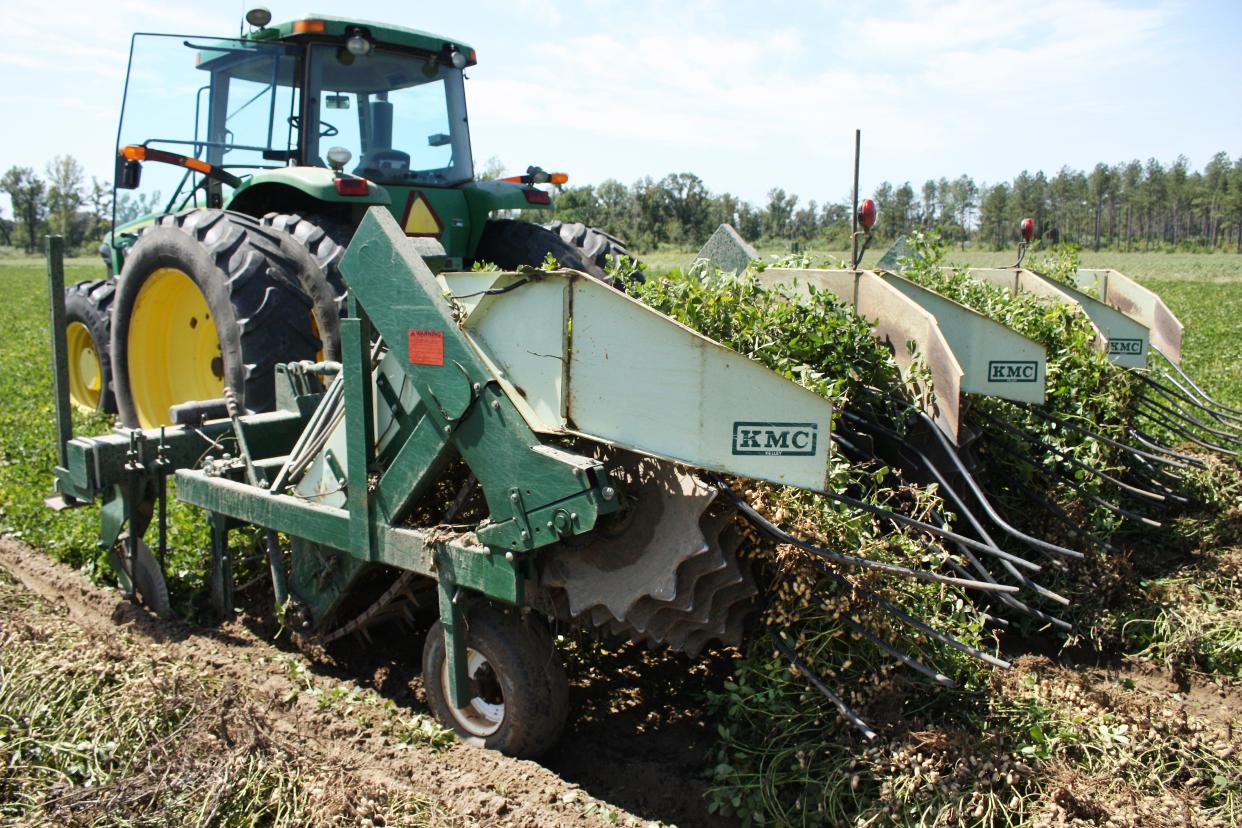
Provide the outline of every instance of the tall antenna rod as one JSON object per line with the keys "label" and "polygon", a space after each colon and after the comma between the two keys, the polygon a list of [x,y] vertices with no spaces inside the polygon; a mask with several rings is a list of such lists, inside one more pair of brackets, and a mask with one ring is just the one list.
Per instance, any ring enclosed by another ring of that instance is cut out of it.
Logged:
{"label": "tall antenna rod", "polygon": [[855,129],[855,146],[854,171],[851,214],[852,218],[852,224],[851,241],[852,245],[851,262],[851,270],[856,270],[858,266],[858,211],[861,129]]}

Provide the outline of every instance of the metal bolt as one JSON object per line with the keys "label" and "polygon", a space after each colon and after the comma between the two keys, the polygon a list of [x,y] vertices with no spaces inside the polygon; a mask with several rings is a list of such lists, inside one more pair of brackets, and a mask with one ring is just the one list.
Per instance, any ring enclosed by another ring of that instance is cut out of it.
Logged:
{"label": "metal bolt", "polygon": [[529,532],[523,529],[520,534],[523,541],[529,540],[530,536]]}
{"label": "metal bolt", "polygon": [[451,426],[446,425],[443,430],[445,434],[450,434],[451,432]]}
{"label": "metal bolt", "polygon": [[603,498],[607,501],[612,500],[616,493],[614,487],[607,486],[602,489],[602,494]]}
{"label": "metal bolt", "polygon": [[499,410],[500,404],[498,400],[493,400],[491,403],[491,408],[494,410]]}
{"label": "metal bolt", "polygon": [[481,384],[476,382],[472,384],[472,390],[477,393],[481,390]]}
{"label": "metal bolt", "polygon": [[510,496],[511,502],[517,503],[519,499],[519,496],[517,492],[513,492]]}
{"label": "metal bolt", "polygon": [[570,516],[571,520],[575,522],[579,519],[577,513],[571,513]]}
{"label": "metal bolt", "polygon": [[549,530],[554,529],[554,524],[552,521],[548,521],[546,525]]}
{"label": "metal bolt", "polygon": [[507,551],[505,555],[506,561],[512,562],[515,558],[515,554],[511,551]]}

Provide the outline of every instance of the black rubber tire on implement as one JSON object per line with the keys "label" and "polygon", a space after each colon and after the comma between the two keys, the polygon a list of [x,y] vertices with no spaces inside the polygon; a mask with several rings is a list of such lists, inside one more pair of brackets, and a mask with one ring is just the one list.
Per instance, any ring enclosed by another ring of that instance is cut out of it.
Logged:
{"label": "black rubber tire on implement", "polygon": [[563,240],[560,236],[543,226],[519,220],[505,219],[491,219],[486,222],[483,234],[475,253],[475,260],[491,263],[509,272],[521,266],[541,267],[549,253],[563,267],[584,272],[602,281],[611,282],[602,268],[586,258],[581,249]]}
{"label": "black rubber tire on implement", "polygon": [[[623,257],[634,259],[627,250],[625,242],[601,229],[578,222],[552,221],[541,226],[558,235],[563,241],[578,248],[586,260],[593,263],[602,271],[614,262]],[[633,277],[636,281],[643,282],[643,276],[640,270]]]}
{"label": "black rubber tire on implement", "polygon": [[568,684],[564,667],[546,628],[537,620],[480,601],[467,609],[467,647],[478,652],[492,669],[502,697],[503,713],[498,729],[486,737],[473,734],[461,723],[459,714],[450,704],[444,678],[446,660],[443,628],[438,620],[429,630],[423,649],[422,674],[428,703],[435,716],[467,743],[523,758],[534,758],[545,752],[557,742],[568,718]]}
{"label": "black rubber tire on implement", "polygon": [[[116,292],[116,278],[81,282],[65,288],[65,302],[66,326],[75,322],[82,324],[89,333],[99,361],[100,373],[100,390],[96,410],[105,413],[115,413],[117,409],[113,391],[111,357],[111,334],[112,308]],[[74,401],[83,405],[85,401]]]}
{"label": "black rubber tire on implement", "polygon": [[318,264],[333,292],[340,316],[345,316],[346,287],[339,268],[339,263],[355,231],[355,227],[331,216],[315,214],[280,213],[272,212],[262,217],[263,224],[286,232],[305,247]]}
{"label": "black rubber tire on implement", "polygon": [[[140,426],[130,367],[129,335],[136,302],[143,286],[151,275],[164,267],[179,270],[193,282],[205,301],[219,341],[220,355],[219,376],[224,385],[234,389],[244,410],[254,412],[271,410],[275,402],[274,368],[280,362],[316,359],[322,346],[324,359],[339,358],[339,325],[331,290],[323,273],[305,248],[284,232],[263,226],[251,216],[220,210],[192,209],[160,217],[155,225],[146,228],[131,249],[119,280],[111,334],[112,369],[117,407],[122,424]],[[171,355],[180,352],[179,341],[160,343]],[[313,323],[326,333],[322,342],[313,330]]]}

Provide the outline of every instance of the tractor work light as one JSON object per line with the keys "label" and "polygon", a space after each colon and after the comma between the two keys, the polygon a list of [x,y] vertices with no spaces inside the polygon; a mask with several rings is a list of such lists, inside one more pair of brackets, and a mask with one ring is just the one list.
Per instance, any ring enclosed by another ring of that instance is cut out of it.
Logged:
{"label": "tractor work light", "polygon": [[268,8],[260,6],[256,6],[245,13],[245,21],[255,28],[265,28],[272,18],[272,14]]}
{"label": "tractor work light", "polygon": [[370,54],[374,50],[374,45],[370,38],[361,30],[357,29],[351,29],[346,41],[346,49],[353,55],[359,57],[364,57]]}
{"label": "tractor work light", "polygon": [[450,59],[454,68],[461,69],[465,68],[468,62],[467,56],[459,49],[455,46],[450,49]]}
{"label": "tractor work light", "polygon": [[350,150],[341,146],[333,146],[326,152],[326,158],[332,169],[338,172],[342,171],[352,158],[352,154]]}

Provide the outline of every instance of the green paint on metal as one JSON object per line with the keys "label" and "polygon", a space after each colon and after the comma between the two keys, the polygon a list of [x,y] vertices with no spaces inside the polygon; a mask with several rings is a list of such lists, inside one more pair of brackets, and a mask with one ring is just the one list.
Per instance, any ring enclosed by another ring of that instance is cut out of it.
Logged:
{"label": "green paint on metal", "polygon": [[211,513],[208,518],[210,530],[211,558],[211,567],[209,575],[211,599],[214,612],[222,621],[233,616],[233,577],[231,553],[229,547],[229,526],[227,517],[219,513]]}
{"label": "green paint on metal", "polygon": [[354,317],[341,320],[342,374],[345,384],[344,395],[347,453],[347,500],[350,517],[350,551],[355,557],[365,560],[374,559],[376,548],[374,533],[375,513],[369,491],[369,482],[374,446],[374,419],[370,346],[370,326],[365,318]]}
{"label": "green paint on metal", "polygon": [[439,613],[445,639],[445,667],[448,679],[448,696],[450,703],[459,709],[468,707],[471,701],[467,656],[467,633],[463,612],[460,606],[461,592],[447,572],[449,567],[441,567],[442,573],[438,585]]}
{"label": "green paint on metal", "polygon": [[[320,202],[360,207],[391,204],[394,199],[389,190],[378,184],[370,183],[366,196],[342,196],[336,189],[334,182],[337,176],[332,170],[323,167],[305,166],[295,166],[257,172],[245,179],[231,195],[226,207],[237,211],[251,213],[250,204],[262,202],[267,205],[286,203],[293,204],[304,200],[298,196],[304,196]],[[283,188],[286,194],[279,192]]]}
{"label": "green paint on metal", "polygon": [[[250,39],[259,41],[317,39],[343,39],[351,28],[363,27],[377,45],[404,48],[438,55],[447,46],[455,47],[469,58],[474,50],[463,41],[416,29],[362,20],[326,15],[310,14],[291,20],[274,24],[246,36]],[[315,21],[323,25],[316,31],[310,31],[304,21]],[[474,65],[471,58],[468,65]]]}
{"label": "green paint on metal", "polygon": [[315,627],[322,629],[323,625],[365,572],[373,567],[369,562],[361,561],[342,551],[294,537],[290,551],[291,571],[290,586],[292,595],[308,610]]}
{"label": "green paint on metal", "polygon": [[594,492],[593,479],[602,479],[602,475],[585,475],[557,457],[535,451],[542,444],[505,395],[496,389],[497,379],[459,328],[433,274],[410,248],[397,223],[383,210],[369,210],[340,264],[355,299],[371,314],[371,321],[384,340],[398,349],[408,346],[408,358],[401,364],[425,405],[425,418],[450,440],[479,480],[493,520],[479,528],[478,535],[482,543],[512,550],[532,549],[557,540],[554,532],[544,530],[539,536],[511,519],[502,521],[498,516],[513,514],[508,494],[513,481],[522,481],[522,497],[532,513],[527,523],[539,526],[538,511],[572,500],[579,513],[578,532],[590,531],[601,511],[615,509]]}

